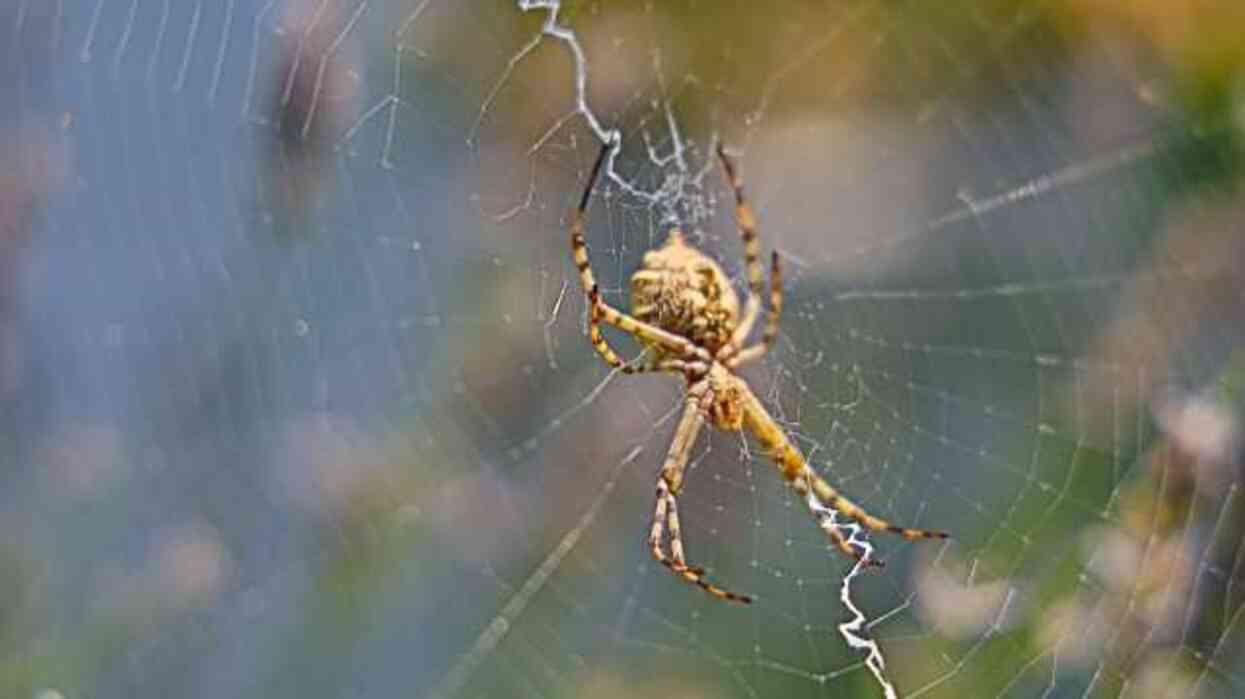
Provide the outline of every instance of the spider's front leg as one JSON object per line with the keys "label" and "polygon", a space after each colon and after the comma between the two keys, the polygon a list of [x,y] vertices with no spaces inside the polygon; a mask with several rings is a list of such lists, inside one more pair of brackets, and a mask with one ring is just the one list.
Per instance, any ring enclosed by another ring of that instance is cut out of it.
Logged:
{"label": "spider's front leg", "polygon": [[[743,423],[762,445],[778,467],[782,476],[797,494],[809,500],[810,509],[823,529],[841,551],[858,561],[864,560],[865,554],[850,543],[839,530],[837,524],[828,517],[828,511],[834,511],[872,531],[883,531],[900,536],[908,540],[950,538],[947,532],[899,526],[873,515],[840,493],[816,473],[801,453],[790,441],[782,429],[742,380],[737,379],[742,405]],[[866,563],[874,565],[882,564],[870,558]]]}
{"label": "spider's front leg", "polygon": [[[702,568],[688,565],[685,556],[675,494],[681,489],[683,474],[693,444],[704,422],[701,402],[706,396],[708,384],[704,381],[690,388],[685,408],[657,482],[655,511],[648,541],[652,556],[673,573],[688,582],[696,585],[717,598],[746,604],[752,602],[752,596],[735,593],[710,583],[706,578]],[[668,556],[662,546],[668,531],[670,552]]]}

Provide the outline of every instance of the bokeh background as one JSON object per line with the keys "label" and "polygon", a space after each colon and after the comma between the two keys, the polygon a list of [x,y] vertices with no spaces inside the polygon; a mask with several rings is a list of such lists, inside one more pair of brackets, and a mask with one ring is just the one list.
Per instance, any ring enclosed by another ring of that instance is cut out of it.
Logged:
{"label": "bokeh background", "polygon": [[[858,611],[898,696],[1225,697],[1245,694],[1245,508],[1242,473],[1245,72],[1245,10],[1233,2],[1090,1],[664,3],[464,0],[8,0],[0,9],[0,696],[11,697],[876,697],[885,689],[841,629]],[[608,299],[624,306],[627,276],[676,221],[740,281],[739,245],[712,147],[722,141],[738,160],[767,246],[784,254],[788,305],[777,350],[746,377],[819,470],[873,512],[907,524],[951,530],[947,544],[871,538],[886,568],[854,576],[755,445],[736,435],[708,434],[698,442],[681,505],[689,554],[727,587],[759,596],[749,608],[720,604],[651,563],[644,548],[655,476],[681,406],[677,379],[611,375],[584,341],[584,304],[567,251],[566,221],[599,147],[615,128],[622,143],[592,201],[588,244]]]}

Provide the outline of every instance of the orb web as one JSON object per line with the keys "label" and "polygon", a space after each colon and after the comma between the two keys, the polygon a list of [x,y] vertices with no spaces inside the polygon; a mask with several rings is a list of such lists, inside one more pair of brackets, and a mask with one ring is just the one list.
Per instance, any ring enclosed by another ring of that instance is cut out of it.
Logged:
{"label": "orb web", "polygon": [[[42,692],[207,696],[653,696],[1230,696],[1242,690],[1239,301],[1235,143],[1240,121],[1200,119],[1181,103],[1181,78],[1148,49],[1144,31],[1103,30],[1102,17],[1058,3],[1012,3],[970,10],[866,2],[726,7],[705,18],[694,3],[170,0],[20,2],[0,14],[11,62],[4,126],[23,198],[37,204],[0,331],[13,470],[3,514],[27,525],[6,553],[19,591],[47,579],[74,605],[15,595],[13,617],[48,661],[2,679],[30,696]],[[765,248],[783,255],[787,303],[777,348],[744,376],[815,468],[848,497],[897,524],[952,531],[950,542],[914,542],[863,530],[789,491],[765,453],[746,437],[707,430],[695,447],[680,505],[689,558],[727,588],[757,596],[752,606],[727,606],[672,576],[646,554],[654,480],[682,407],[678,376],[619,376],[598,360],[585,338],[586,306],[569,253],[567,225],[599,148],[616,142],[589,205],[588,246],[606,300],[622,308],[639,258],[678,224],[745,289],[732,200],[712,153],[722,143],[740,167]],[[887,565],[859,570],[821,530],[840,526]],[[29,551],[65,551],[44,569]]]}

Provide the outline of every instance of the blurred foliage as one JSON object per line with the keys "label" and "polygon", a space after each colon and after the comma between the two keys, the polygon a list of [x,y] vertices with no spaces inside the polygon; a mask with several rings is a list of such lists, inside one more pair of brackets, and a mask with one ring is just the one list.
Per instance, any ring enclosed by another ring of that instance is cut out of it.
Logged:
{"label": "blurred foliage", "polygon": [[[1128,224],[1106,234],[1162,250],[1171,214],[1190,202],[1236,200],[1245,163],[1245,5],[1236,2],[1075,0],[982,2],[784,3],[780,7],[738,2],[722,3],[707,17],[704,3],[571,3],[560,17],[586,40],[594,65],[608,65],[609,40],[643,31],[621,22],[641,12],[648,42],[666,48],[653,69],[669,80],[673,111],[690,132],[713,132],[761,104],[770,123],[804,114],[863,112],[901,114],[913,120],[947,102],[987,112],[1073,67],[1080,53],[1117,41],[1137,58],[1137,102],[1154,108],[1165,150],[1158,158],[1152,197],[1136,202]],[[315,480],[314,505],[282,513],[304,538],[287,544],[307,552],[307,585],[292,592],[295,620],[274,632],[270,696],[346,695],[351,689],[349,654],[371,642],[372,622],[401,605],[424,625],[399,641],[423,643],[420,669],[435,672],[466,647],[495,611],[491,596],[470,604],[469,619],[455,618],[437,599],[420,599],[423,589],[450,589],[458,602],[476,597],[454,577],[464,570],[520,581],[558,540],[584,500],[561,474],[600,454],[593,434],[549,449],[552,474],[519,472],[497,455],[516,448],[510,436],[537,434],[554,391],[588,391],[569,370],[552,386],[541,386],[497,357],[509,351],[541,364],[545,338],[525,327],[448,322],[450,318],[501,317],[516,298],[534,298],[530,260],[500,270],[493,250],[476,240],[488,225],[461,235],[471,240],[448,274],[457,284],[429,324],[420,358],[433,397],[381,430],[327,418],[328,427],[293,433],[297,480]],[[1153,697],[1206,670],[1207,657],[1183,652],[1184,637],[1154,632],[1168,621],[1136,610],[1173,589],[1192,590],[1200,566],[1232,571],[1245,514],[1208,505],[1215,494],[1198,493],[1200,460],[1155,418],[1148,395],[1119,419],[1145,425],[1139,448],[1117,482],[1110,452],[1061,436],[1043,437],[1042,462],[1034,466],[1065,490],[1036,491],[1015,502],[1009,526],[1027,534],[1023,542],[1001,539],[977,553],[984,571],[1014,571],[1016,558],[1029,557],[1025,618],[1005,622],[955,682],[970,697],[1008,690],[1014,678],[996,671],[1045,654],[1066,629],[1062,615],[1091,614],[1126,638],[1111,657],[1099,693],[1112,696],[1147,662],[1165,672]],[[134,571],[117,599],[84,604],[81,617],[55,609],[46,573],[20,545],[0,544],[0,696],[26,697],[52,685],[70,697],[85,696],[125,671],[127,657],[155,645],[166,628],[192,629],[211,601],[162,596],[150,582],[161,575]],[[271,192],[280,234],[311,230],[334,171],[333,132],[350,123],[353,89],[343,87],[339,110],[313,123],[306,73],[289,99],[268,95],[276,129],[259,189]],[[580,661],[562,696],[713,696],[736,687],[724,675],[654,653],[597,667]],[[442,64],[438,53],[401,54],[412,89],[436,116],[415,127],[452,129],[476,106],[448,77],[423,90],[432,74],[466,72],[478,82],[493,79],[498,63],[472,54],[470,67]],[[514,130],[503,134],[526,146],[527,124],[548,128],[543,97],[569,82],[564,64],[554,61],[517,80],[531,114],[512,114]],[[1202,649],[1241,623],[1227,612],[1235,601],[1219,588],[1201,591],[1188,633]],[[1144,546],[1170,545],[1166,555],[1140,556],[1129,577],[1112,577],[1081,557],[1090,536],[1116,541],[1123,557]],[[1209,393],[1238,416],[1245,410],[1245,361],[1237,348],[1211,376]],[[505,509],[507,495],[546,488],[568,509],[532,523]],[[968,641],[926,634],[923,648],[903,660],[923,669],[965,654]],[[119,504],[71,531],[87,540],[91,523],[108,530],[128,529],[129,508]],[[863,671],[835,683],[835,695],[874,696],[877,688]],[[453,137],[437,133],[420,157],[436,164],[452,161]],[[825,371],[808,382],[809,395],[841,395],[842,373]],[[540,25],[515,11],[503,40],[522,45]],[[627,520],[606,537],[606,546],[635,546]],[[1027,462],[1033,446],[1015,443],[1000,451],[1013,463]],[[535,249],[562,249],[564,235],[540,230]],[[608,92],[606,69],[590,86],[590,99],[615,100]],[[533,530],[521,553],[507,550],[521,524]],[[364,49],[379,65],[393,62],[392,45]],[[806,302],[834,291],[814,280],[801,293]],[[1096,608],[1078,595],[1088,585],[1104,591]],[[104,494],[122,504],[125,488],[112,482]],[[356,79],[346,66],[332,64],[331,77]],[[652,656],[669,665],[669,676],[652,673]],[[817,45],[807,45],[809,26],[824,27]],[[782,78],[782,100],[761,97]],[[317,235],[288,236],[288,240],[313,247]],[[480,681],[506,691],[503,673]],[[485,421],[476,399],[502,418]],[[434,243],[460,234],[435,229]],[[934,425],[936,415],[917,413],[915,421]],[[742,128],[750,131],[756,114],[743,115]],[[1201,552],[1180,548],[1208,539]],[[418,211],[421,226],[438,213]],[[807,641],[791,638],[792,655]],[[1067,409],[1055,421],[1076,422]],[[1196,299],[1189,286],[1173,292]],[[330,47],[335,35],[314,37]],[[537,622],[557,627],[557,615]],[[354,215],[372,216],[365,203]]]}

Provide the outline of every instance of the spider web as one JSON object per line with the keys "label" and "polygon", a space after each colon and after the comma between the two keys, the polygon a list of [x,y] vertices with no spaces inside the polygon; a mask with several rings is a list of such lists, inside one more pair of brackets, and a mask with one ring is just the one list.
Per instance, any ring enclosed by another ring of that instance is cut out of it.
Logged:
{"label": "spider web", "polygon": [[[908,696],[1236,696],[1245,690],[1241,473],[1240,201],[1241,57],[1209,35],[1192,50],[1163,29],[1188,18],[1053,1],[987,3],[971,9],[872,0],[767,6],[670,3],[402,0],[18,0],[0,11],[5,176],[0,304],[0,388],[9,460],[0,497],[0,694],[7,696]],[[741,248],[714,147],[722,142],[740,166],[765,246],[784,256],[786,308],[777,348],[744,376],[820,473],[872,513],[905,525],[952,531],[945,544],[852,532],[886,567],[857,571],[749,439],[710,430],[698,440],[679,502],[689,559],[729,589],[758,597],[752,606],[729,606],[674,578],[646,554],[655,477],[682,407],[678,379],[610,373],[585,341],[585,303],[569,256],[566,225],[597,151],[618,138],[589,208],[589,254],[607,300],[625,309],[628,276],[677,223],[742,286]]]}

